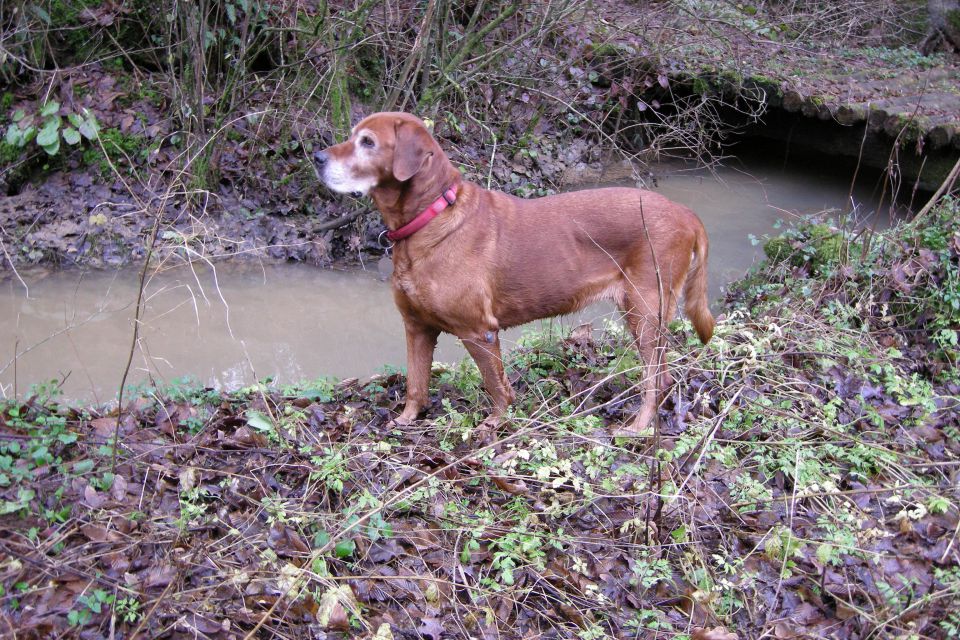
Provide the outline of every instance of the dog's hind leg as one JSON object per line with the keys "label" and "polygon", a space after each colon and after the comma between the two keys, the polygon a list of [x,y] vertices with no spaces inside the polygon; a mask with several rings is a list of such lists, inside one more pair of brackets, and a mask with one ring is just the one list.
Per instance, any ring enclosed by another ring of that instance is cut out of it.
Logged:
{"label": "dog's hind leg", "polygon": [[504,372],[499,337],[496,332],[487,332],[483,339],[466,338],[462,340],[465,347],[477,364],[482,376],[484,387],[492,399],[493,410],[489,418],[495,421],[501,417],[515,398],[513,390]]}
{"label": "dog's hind leg", "polygon": [[400,415],[394,421],[399,424],[406,424],[416,419],[421,410],[427,405],[429,397],[429,384],[433,355],[439,333],[439,331],[422,325],[413,321],[405,320],[407,355],[407,395],[405,407]]}
{"label": "dog's hind leg", "polygon": [[623,433],[639,433],[645,430],[655,417],[662,392],[670,383],[665,364],[666,340],[666,329],[675,312],[675,298],[667,281],[662,289],[654,282],[643,287],[639,281],[627,282],[621,309],[640,357],[644,364],[641,384],[642,404],[637,415]]}

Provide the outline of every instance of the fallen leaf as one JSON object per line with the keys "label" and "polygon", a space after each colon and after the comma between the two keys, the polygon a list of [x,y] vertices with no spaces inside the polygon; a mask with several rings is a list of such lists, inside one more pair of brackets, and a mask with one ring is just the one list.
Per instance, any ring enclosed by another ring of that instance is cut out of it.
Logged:
{"label": "fallen leaf", "polygon": [[316,615],[317,621],[321,628],[342,631],[348,631],[350,627],[346,609],[354,611],[359,610],[359,605],[350,585],[341,585],[329,589],[322,595]]}
{"label": "fallen leaf", "polygon": [[417,631],[422,635],[426,637],[432,638],[432,640],[439,640],[443,637],[444,629],[443,625],[437,618],[425,617]]}
{"label": "fallen leaf", "polygon": [[738,640],[737,634],[728,631],[722,627],[719,626],[709,629],[698,627],[694,629],[691,635],[691,640]]}
{"label": "fallen leaf", "polygon": [[84,489],[84,503],[88,506],[94,509],[101,508],[106,502],[106,498],[96,491],[93,486],[87,485]]}
{"label": "fallen leaf", "polygon": [[119,502],[123,500],[126,496],[128,484],[126,478],[120,475],[115,475],[113,483],[111,487],[111,495],[113,499]]}

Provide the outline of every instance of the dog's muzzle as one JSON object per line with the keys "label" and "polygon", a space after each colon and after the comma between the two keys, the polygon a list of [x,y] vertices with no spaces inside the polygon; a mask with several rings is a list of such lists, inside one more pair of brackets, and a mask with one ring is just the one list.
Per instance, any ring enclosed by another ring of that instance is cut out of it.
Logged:
{"label": "dog's muzzle", "polygon": [[[325,171],[330,159],[329,153],[325,150],[321,150],[314,153],[313,156],[318,172],[322,181],[326,184],[328,183]],[[349,194],[358,198],[363,195],[360,191],[353,191]]]}

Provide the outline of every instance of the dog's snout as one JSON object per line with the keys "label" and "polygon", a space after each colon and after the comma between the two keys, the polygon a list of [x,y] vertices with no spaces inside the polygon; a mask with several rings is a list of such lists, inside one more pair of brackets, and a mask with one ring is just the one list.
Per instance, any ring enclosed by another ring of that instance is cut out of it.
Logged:
{"label": "dog's snout", "polygon": [[329,153],[325,150],[321,150],[314,153],[314,157],[315,163],[319,166],[324,166],[328,162],[329,158]]}

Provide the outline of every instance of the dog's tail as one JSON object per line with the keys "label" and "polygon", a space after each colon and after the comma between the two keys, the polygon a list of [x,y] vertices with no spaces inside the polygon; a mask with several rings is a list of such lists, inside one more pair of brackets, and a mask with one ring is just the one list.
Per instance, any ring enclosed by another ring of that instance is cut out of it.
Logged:
{"label": "dog's tail", "polygon": [[708,307],[707,292],[707,271],[708,243],[705,230],[701,224],[697,224],[696,238],[693,250],[693,263],[685,281],[683,293],[685,301],[684,309],[686,315],[691,321],[702,343],[706,344],[712,337],[715,324],[715,320]]}

